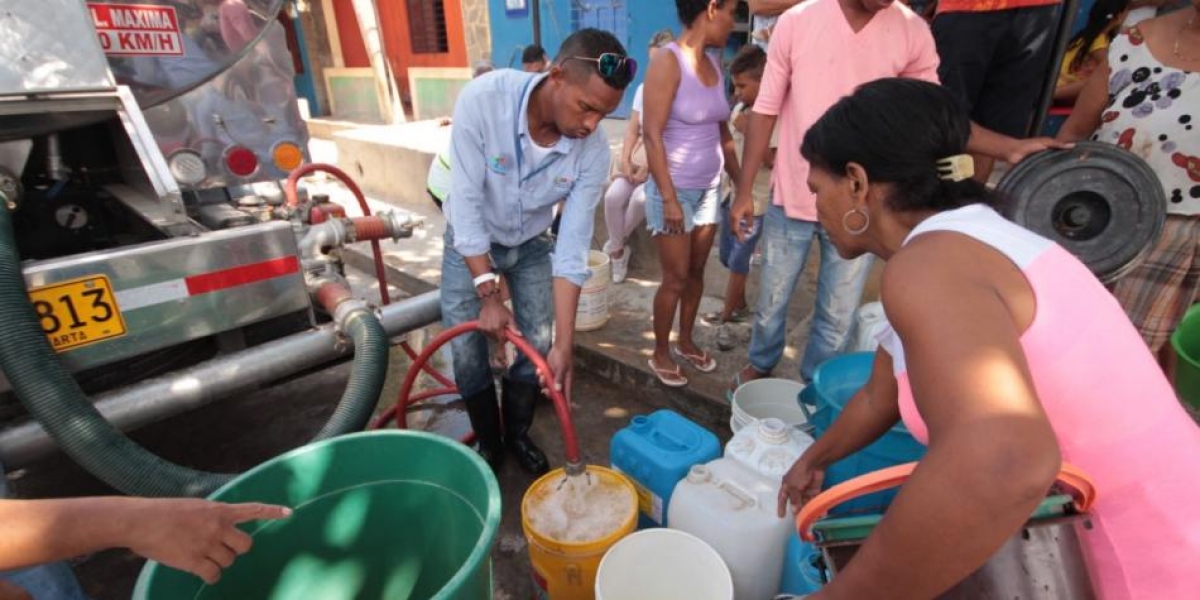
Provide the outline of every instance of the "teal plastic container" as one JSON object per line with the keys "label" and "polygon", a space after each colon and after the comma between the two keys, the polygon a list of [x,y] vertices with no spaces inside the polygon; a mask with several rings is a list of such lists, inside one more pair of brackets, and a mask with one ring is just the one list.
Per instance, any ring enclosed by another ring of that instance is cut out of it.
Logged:
{"label": "teal plastic container", "polygon": [[781,593],[803,596],[817,592],[829,579],[823,568],[823,562],[820,550],[813,545],[802,541],[797,533],[793,533],[790,537],[785,552],[785,558],[780,587]]}
{"label": "teal plastic container", "polygon": [[720,442],[713,433],[673,411],[660,410],[648,416],[635,416],[627,426],[616,433],[610,442],[610,459],[613,468],[627,475],[637,490],[639,501],[639,529],[666,525],[667,507],[676,484],[685,477],[692,466],[709,462],[722,456]]}
{"label": "teal plastic container", "polygon": [[[874,352],[843,354],[822,363],[815,371],[812,383],[800,394],[801,406],[814,408],[809,417],[816,439],[825,433],[844,409],[846,404],[868,381],[874,361]],[[918,461],[925,454],[926,448],[914,439],[903,424],[897,424],[883,436],[867,447],[830,466],[825,473],[825,489],[861,475],[900,464]],[[882,513],[895,497],[896,490],[888,490],[868,495],[842,504],[830,511],[830,515],[842,515]]]}
{"label": "teal plastic container", "polygon": [[230,502],[263,502],[290,506],[295,511],[288,519],[242,525],[254,537],[254,547],[225,570],[219,583],[209,587],[195,577],[150,561],[142,571],[132,597],[136,600],[228,599],[290,600],[298,598],[415,600],[419,599],[474,600],[493,597],[490,554],[501,517],[501,497],[497,481],[486,463],[467,447],[443,437],[415,431],[380,431],[344,436],[302,447],[258,466],[216,491],[209,499]]}

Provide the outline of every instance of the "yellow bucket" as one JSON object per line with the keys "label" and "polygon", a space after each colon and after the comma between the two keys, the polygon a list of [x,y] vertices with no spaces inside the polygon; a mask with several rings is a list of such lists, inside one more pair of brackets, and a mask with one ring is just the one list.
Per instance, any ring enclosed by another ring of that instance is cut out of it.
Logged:
{"label": "yellow bucket", "polygon": [[536,598],[558,600],[593,600],[595,596],[595,578],[602,558],[609,548],[637,528],[637,496],[633,485],[621,474],[611,469],[589,465],[585,469],[594,482],[594,489],[609,499],[619,499],[620,504],[614,505],[613,522],[620,524],[594,539],[579,541],[569,541],[538,530],[537,520],[531,515],[547,502],[548,497],[560,489],[566,476],[563,469],[557,469],[538,479],[527,491],[522,502],[522,526],[528,542]]}

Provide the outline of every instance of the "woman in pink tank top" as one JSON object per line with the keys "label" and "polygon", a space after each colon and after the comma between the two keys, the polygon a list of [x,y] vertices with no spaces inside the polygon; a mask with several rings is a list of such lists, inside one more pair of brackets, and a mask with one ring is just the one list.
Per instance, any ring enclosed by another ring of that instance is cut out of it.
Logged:
{"label": "woman in pink tank top", "polygon": [[[737,0],[676,0],[678,15],[685,28],[678,39],[652,56],[644,86],[644,137],[651,178],[646,184],[646,220],[658,250],[663,279],[654,297],[653,312],[655,347],[648,363],[663,384],[678,388],[688,384],[680,363],[707,374],[717,369],[716,359],[695,344],[693,329],[704,287],[704,269],[716,235],[719,213],[719,188],[722,168],[734,179],[740,174],[733,140],[726,123],[730,112],[720,62],[708,54],[710,50],[724,48],[733,26]],[[672,327],[678,310],[680,327],[675,346],[670,345]]]}
{"label": "woman in pink tank top", "polygon": [[871,253],[887,260],[881,295],[892,329],[883,334],[872,377],[825,434],[784,476],[779,509],[803,503],[820,489],[824,467],[866,446],[901,419],[929,451],[853,561],[815,598],[929,598],[943,592],[977,569],[1024,524],[1050,487],[1063,461],[1081,467],[1095,481],[1098,496],[1091,513],[1092,528],[1078,531],[1094,586],[1100,598],[1192,598],[1200,594],[1200,523],[1193,506],[1200,493],[1200,430],[1184,411],[1154,359],[1116,301],[1078,260],[1054,243],[1006,221],[988,206],[994,198],[963,167],[970,122],[948,92],[931,83],[887,78],[863,86],[829,110],[805,137],[802,152],[814,167],[808,183],[817,196],[818,216],[844,258]]}

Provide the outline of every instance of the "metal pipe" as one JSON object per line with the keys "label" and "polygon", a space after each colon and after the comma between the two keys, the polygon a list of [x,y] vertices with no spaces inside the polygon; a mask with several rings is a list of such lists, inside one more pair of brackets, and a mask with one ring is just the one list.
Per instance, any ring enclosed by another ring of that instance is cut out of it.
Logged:
{"label": "metal pipe", "polygon": [[58,134],[51,134],[46,137],[47,145],[47,149],[46,164],[47,174],[53,181],[65,181],[69,176],[69,171],[66,166],[61,152],[60,139]]}
{"label": "metal pipe", "polygon": [[[353,345],[341,340],[334,324],[276,340],[160,377],[146,380],[96,397],[96,408],[114,427],[128,431],[204,406],[224,397],[251,391],[257,387],[332,361],[350,353]],[[0,456],[6,468],[15,469],[28,465],[57,451],[57,445],[38,423],[32,421],[0,432]],[[396,336],[436,323],[441,315],[439,292],[433,291],[382,308],[378,313],[387,336]]]}

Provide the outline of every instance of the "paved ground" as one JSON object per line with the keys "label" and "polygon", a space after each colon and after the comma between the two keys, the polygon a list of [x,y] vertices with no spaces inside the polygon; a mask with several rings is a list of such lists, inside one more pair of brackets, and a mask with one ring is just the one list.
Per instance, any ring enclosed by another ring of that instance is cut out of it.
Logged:
{"label": "paved ground", "polygon": [[[136,432],[133,439],[168,459],[197,468],[229,472],[243,470],[306,442],[324,422],[341,393],[349,370],[346,364],[287,382],[248,396],[219,403]],[[587,462],[607,466],[609,438],[634,415],[646,414],[660,407],[644,401],[646,396],[612,386],[609,380],[584,371],[577,380],[572,410]],[[525,542],[521,531],[519,510],[521,496],[533,480],[509,461],[498,475],[504,499],[502,523],[493,556],[497,600],[528,599],[532,593]],[[24,497],[60,497],[111,494],[115,492],[65,458],[59,456],[10,475],[14,491]],[[143,561],[126,551],[107,551],[76,562],[75,570],[94,600],[127,600]],[[557,466],[562,466],[563,449],[556,421],[549,406],[540,409],[533,434]],[[466,426],[465,416],[456,404],[425,412],[436,417],[432,425],[436,430],[456,434]],[[406,372],[407,360],[398,350],[394,357],[393,377],[384,395],[385,405],[393,403],[400,377]],[[726,438],[728,432],[714,426]]]}

